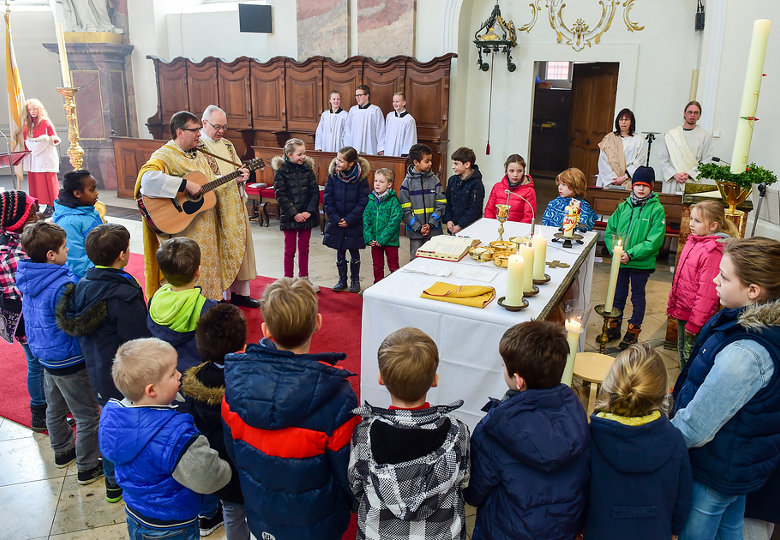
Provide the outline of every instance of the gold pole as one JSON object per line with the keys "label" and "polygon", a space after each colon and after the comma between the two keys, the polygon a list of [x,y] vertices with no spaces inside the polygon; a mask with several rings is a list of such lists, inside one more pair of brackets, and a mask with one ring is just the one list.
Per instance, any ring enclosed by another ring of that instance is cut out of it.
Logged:
{"label": "gold pole", "polygon": [[68,123],[68,137],[70,144],[67,153],[70,159],[70,162],[74,169],[81,169],[83,161],[84,151],[79,142],[79,132],[75,101],[75,94],[79,89],[75,87],[70,87],[66,88],[57,88],[57,90],[63,97],[65,101],[64,106]]}

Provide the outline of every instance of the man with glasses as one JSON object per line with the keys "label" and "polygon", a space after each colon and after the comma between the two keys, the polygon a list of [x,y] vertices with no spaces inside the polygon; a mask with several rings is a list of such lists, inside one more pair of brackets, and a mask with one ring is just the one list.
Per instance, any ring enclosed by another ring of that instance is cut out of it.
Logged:
{"label": "man with glasses", "polygon": [[[224,135],[228,128],[226,114],[223,110],[215,105],[208,105],[202,115],[202,127],[200,135],[200,147],[213,154],[224,159],[217,159],[206,154],[206,159],[213,173],[218,177],[224,176],[235,171],[236,167],[229,162],[239,164],[240,160],[234,146]],[[246,194],[244,190],[244,183],[239,184],[230,182],[224,186],[229,191],[237,190],[244,204],[235,211],[245,214],[244,225],[245,233],[236,232],[244,235],[246,247],[240,269],[234,281],[224,295],[225,299],[238,306],[254,308],[259,307],[259,300],[250,297],[250,282],[257,277],[255,262],[255,256],[251,232],[246,207]],[[216,190],[217,197],[221,196],[220,191]]]}
{"label": "man with glasses", "polygon": [[379,107],[369,103],[370,91],[368,85],[359,85],[356,89],[355,96],[357,104],[350,108],[347,144],[355,148],[360,154],[383,155],[385,147],[385,120]]}
{"label": "man with glasses", "polygon": [[684,125],[673,128],[665,133],[659,154],[663,184],[662,193],[683,194],[686,182],[698,182],[698,164],[710,162],[713,155],[712,138],[709,132],[697,125],[702,111],[700,103],[696,101],[690,101],[684,109]]}
{"label": "man with glasses", "polygon": [[[234,182],[228,182],[214,190],[216,197],[216,206],[197,215],[185,229],[175,235],[157,234],[145,223],[143,229],[146,293],[150,297],[160,286],[160,274],[156,259],[156,252],[161,241],[174,236],[188,236],[199,244],[201,251],[201,262],[199,282],[202,294],[208,298],[221,300],[224,292],[234,283],[244,260],[247,242],[246,233],[246,213],[243,200]],[[212,170],[205,154],[196,151],[200,141],[202,125],[196,115],[186,111],[180,111],[172,115],[170,122],[171,140],[154,152],[149,160],[139,171],[134,191],[136,197],[140,194],[150,197],[175,198],[177,194],[185,191],[194,198],[203,192],[200,184],[184,178],[189,172],[196,171],[203,173],[207,181],[212,181],[218,177]],[[249,171],[243,167],[238,183],[248,180]]]}

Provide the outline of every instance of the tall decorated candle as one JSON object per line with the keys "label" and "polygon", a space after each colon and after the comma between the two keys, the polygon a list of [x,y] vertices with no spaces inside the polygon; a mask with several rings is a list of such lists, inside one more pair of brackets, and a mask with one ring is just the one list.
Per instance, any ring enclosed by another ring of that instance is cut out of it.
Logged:
{"label": "tall decorated candle", "polygon": [[521,306],[523,303],[523,292],[524,262],[522,257],[517,254],[509,255],[508,261],[507,286],[506,291],[505,304],[512,306]]}
{"label": "tall decorated candle", "polygon": [[545,279],[545,265],[547,241],[545,237],[540,233],[533,236],[532,243],[534,254],[533,275],[533,279],[537,280],[541,280]]}
{"label": "tall decorated candle", "polygon": [[57,22],[55,27],[60,60],[61,78],[63,87],[70,87],[71,85],[70,75],[64,37],[63,22]]}
{"label": "tall decorated candle", "polygon": [[534,248],[527,244],[519,246],[519,253],[522,257],[524,261],[523,284],[523,290],[525,293],[529,293],[533,291],[533,278],[534,256]]}
{"label": "tall decorated candle", "polygon": [[569,346],[569,352],[563,373],[561,383],[571,386],[573,375],[573,369],[575,357],[578,351],[580,335],[582,331],[582,327],[581,318],[570,318],[565,321],[565,326],[567,333],[567,342]]}
{"label": "tall decorated candle", "polygon": [[611,312],[613,308],[614,298],[616,286],[620,265],[620,260],[624,252],[624,249],[622,243],[622,239],[617,239],[617,243],[613,247],[613,251],[608,284],[607,293],[604,310],[606,312]]}

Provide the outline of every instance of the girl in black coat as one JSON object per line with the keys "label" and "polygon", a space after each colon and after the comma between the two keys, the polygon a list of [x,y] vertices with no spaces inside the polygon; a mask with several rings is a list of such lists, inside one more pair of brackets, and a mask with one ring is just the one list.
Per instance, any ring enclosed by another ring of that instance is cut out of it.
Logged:
{"label": "girl in black coat", "polygon": [[[302,140],[294,138],[287,141],[284,147],[284,157],[277,156],[272,159],[272,167],[275,171],[274,178],[274,192],[280,215],[280,228],[284,233],[284,277],[293,277],[294,261],[297,242],[299,276],[311,284],[308,275],[308,260],[311,229],[319,225],[319,188],[313,169],[314,161],[306,156],[306,149]],[[316,293],[320,288],[312,284]]]}
{"label": "girl in black coat", "polygon": [[368,202],[369,189],[367,179],[370,169],[369,163],[358,155],[357,151],[351,147],[340,148],[336,158],[330,163],[328,179],[325,186],[323,205],[328,221],[325,228],[323,243],[327,246],[337,250],[337,266],[339,273],[339,282],[333,287],[333,291],[344,291],[347,287],[347,273],[346,250],[350,252],[350,267],[351,279],[349,287],[350,292],[360,293],[359,273],[360,267],[359,250],[365,247],[363,232],[362,214]]}

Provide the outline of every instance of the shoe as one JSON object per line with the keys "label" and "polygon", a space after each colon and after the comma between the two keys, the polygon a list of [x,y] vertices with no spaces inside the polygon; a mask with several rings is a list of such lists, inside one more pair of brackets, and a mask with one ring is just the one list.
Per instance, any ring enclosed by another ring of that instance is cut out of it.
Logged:
{"label": "shoe", "polygon": [[36,432],[42,432],[47,431],[46,416],[46,412],[47,404],[41,405],[30,405],[31,415],[31,429]]}
{"label": "shoe", "polygon": [[102,458],[98,458],[98,464],[94,467],[88,470],[84,471],[78,471],[78,483],[82,485],[86,485],[94,482],[104,476],[102,465]]}
{"label": "shoe", "polygon": [[350,282],[349,291],[353,293],[359,293],[361,289],[360,286],[359,280],[360,260],[354,261],[353,259],[350,263],[350,270],[351,278]]}
{"label": "shoe", "polygon": [[208,536],[218,528],[223,525],[224,521],[222,505],[220,500],[216,514],[210,518],[202,517],[198,517],[199,524],[200,536],[203,537]]}
{"label": "shoe", "polygon": [[39,213],[39,217],[42,221],[43,220],[50,218],[53,214],[53,206],[51,205],[47,205],[46,209],[42,212]]}
{"label": "shoe", "polygon": [[107,502],[112,503],[118,502],[122,499],[123,493],[122,488],[115,484],[112,487],[107,480],[106,483],[106,498]]}
{"label": "shoe", "polygon": [[320,287],[312,283],[308,277],[309,276],[301,276],[301,280],[302,279],[308,283],[313,289],[315,293],[319,293],[320,291]]}
{"label": "shoe", "polygon": [[347,289],[347,260],[337,261],[337,267],[339,275],[339,281],[332,288],[333,291],[338,292],[343,291]]}
{"label": "shoe", "polygon": [[55,454],[55,464],[57,468],[65,468],[76,460],[76,453],[75,447],[67,451],[59,454]]}
{"label": "shoe", "polygon": [[626,350],[629,346],[638,342],[638,337],[641,331],[641,326],[636,326],[631,323],[630,322],[627,331],[618,346],[620,350]]}
{"label": "shoe", "polygon": [[622,321],[618,321],[614,319],[609,321],[608,326],[607,333],[608,341],[613,341],[619,339],[621,335],[620,329],[621,327]]}
{"label": "shoe", "polygon": [[238,306],[250,308],[259,308],[260,304],[259,300],[251,298],[250,296],[240,295],[234,293],[231,295],[230,302],[232,304]]}

